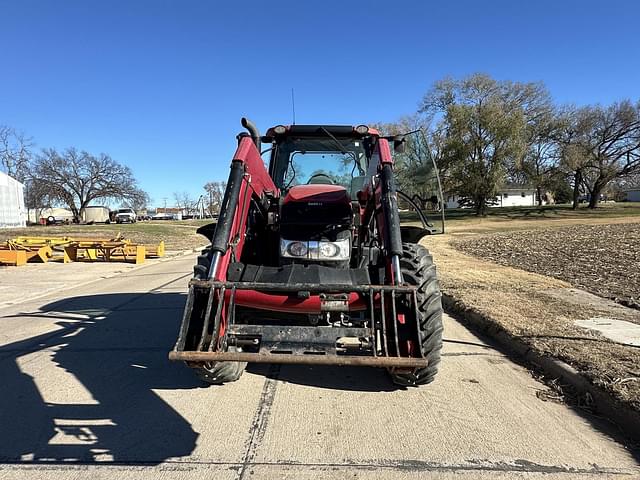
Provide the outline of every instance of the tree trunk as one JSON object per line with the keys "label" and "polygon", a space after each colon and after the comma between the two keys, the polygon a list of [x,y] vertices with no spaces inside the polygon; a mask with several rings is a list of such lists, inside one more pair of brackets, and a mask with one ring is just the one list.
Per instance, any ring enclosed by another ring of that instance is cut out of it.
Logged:
{"label": "tree trunk", "polygon": [[589,201],[588,209],[593,209],[597,208],[600,200],[600,196],[602,191],[607,184],[599,179],[595,183]]}
{"label": "tree trunk", "polygon": [[542,207],[543,203],[542,198],[542,188],[539,186],[538,185],[536,189],[537,197],[537,202],[539,207]]}
{"label": "tree trunk", "polygon": [[69,202],[67,202],[67,205],[71,211],[73,216],[73,222],[76,224],[80,216],[80,209],[76,207],[76,205]]}
{"label": "tree trunk", "polygon": [[582,171],[579,169],[575,171],[574,178],[573,202],[572,207],[575,211],[578,207],[580,192],[580,185],[582,182]]}
{"label": "tree trunk", "polygon": [[476,215],[478,216],[482,216],[482,217],[486,216],[486,199],[484,197],[477,199],[476,208]]}

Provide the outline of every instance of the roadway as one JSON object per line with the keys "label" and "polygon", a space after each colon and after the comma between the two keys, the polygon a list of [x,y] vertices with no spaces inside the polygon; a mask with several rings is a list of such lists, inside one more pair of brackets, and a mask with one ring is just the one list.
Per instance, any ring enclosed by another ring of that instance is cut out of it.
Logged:
{"label": "roadway", "polygon": [[237,383],[203,388],[186,366],[166,360],[175,339],[194,258],[192,254],[127,270],[117,276],[0,307],[0,480],[18,478],[59,479],[99,478],[120,479],[210,478],[223,479],[312,478],[316,479],[523,478],[640,478],[639,455],[625,447],[610,424],[553,400],[554,395],[525,369],[451,318],[445,317],[445,346],[441,370],[433,385],[400,391],[392,386],[382,370],[355,368],[251,365]]}

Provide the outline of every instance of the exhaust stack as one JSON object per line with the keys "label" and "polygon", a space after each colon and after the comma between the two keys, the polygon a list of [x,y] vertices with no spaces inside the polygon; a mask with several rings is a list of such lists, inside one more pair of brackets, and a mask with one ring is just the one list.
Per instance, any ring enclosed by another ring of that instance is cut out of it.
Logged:
{"label": "exhaust stack", "polygon": [[248,119],[244,117],[241,120],[242,126],[248,130],[252,138],[255,145],[259,152],[261,151],[261,137],[259,131],[253,122]]}

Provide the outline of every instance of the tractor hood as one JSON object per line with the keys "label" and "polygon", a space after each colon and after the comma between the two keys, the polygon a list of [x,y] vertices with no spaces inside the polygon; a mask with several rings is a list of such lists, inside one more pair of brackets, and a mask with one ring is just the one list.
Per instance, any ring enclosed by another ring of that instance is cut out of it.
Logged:
{"label": "tractor hood", "polygon": [[344,187],[336,185],[316,184],[294,186],[290,189],[284,199],[283,203],[285,204],[293,202],[310,204],[320,206],[328,204],[348,204],[352,201],[347,191]]}
{"label": "tractor hood", "polygon": [[351,229],[353,214],[350,196],[344,187],[335,185],[317,184],[293,186],[283,199],[280,214],[281,237],[288,240],[326,240],[335,241],[339,232]]}

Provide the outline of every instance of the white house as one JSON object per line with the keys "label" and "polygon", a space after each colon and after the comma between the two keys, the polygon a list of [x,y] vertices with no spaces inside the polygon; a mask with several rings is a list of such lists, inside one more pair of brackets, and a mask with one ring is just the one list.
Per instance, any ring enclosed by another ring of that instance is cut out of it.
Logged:
{"label": "white house", "polygon": [[496,198],[497,203],[495,206],[505,207],[518,206],[536,206],[536,190],[530,187],[511,185],[506,185],[500,192]]}
{"label": "white house", "polygon": [[26,226],[26,212],[24,200],[24,185],[20,182],[3,172],[0,172],[0,228],[14,228]]}
{"label": "white house", "polygon": [[[496,204],[488,206],[493,207],[531,206],[537,205],[536,198],[537,194],[535,188],[524,186],[519,186],[511,184],[504,187],[499,191],[498,196],[494,199]],[[448,194],[446,197],[446,208],[460,208],[460,201],[462,197],[456,194]]]}
{"label": "white house", "polygon": [[638,189],[630,189],[626,191],[625,192],[625,200],[629,202],[640,202],[640,188]]}

